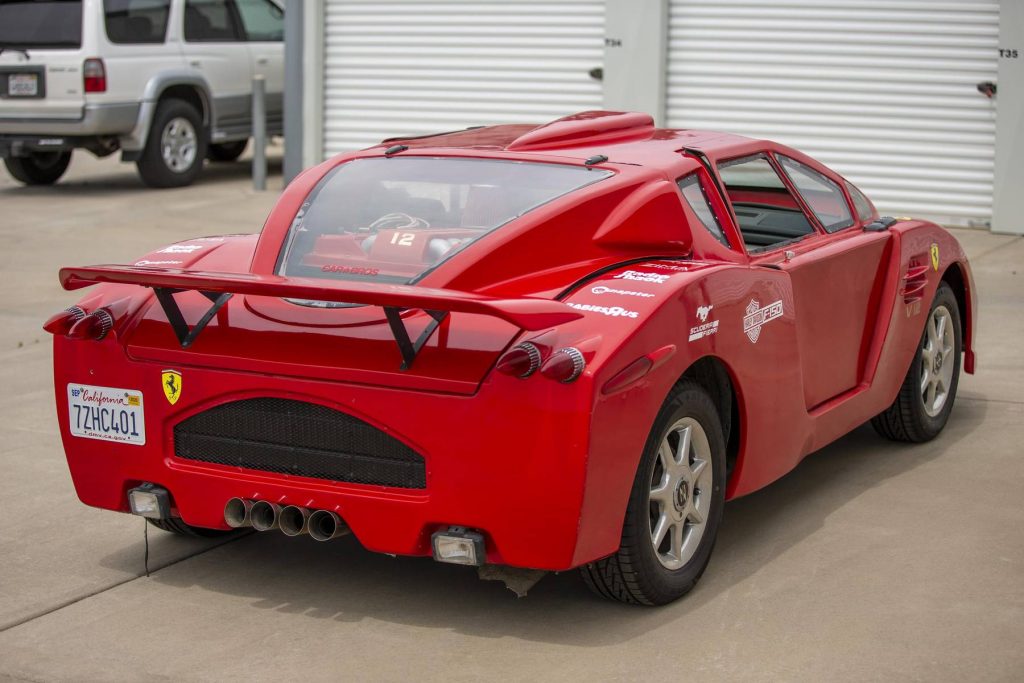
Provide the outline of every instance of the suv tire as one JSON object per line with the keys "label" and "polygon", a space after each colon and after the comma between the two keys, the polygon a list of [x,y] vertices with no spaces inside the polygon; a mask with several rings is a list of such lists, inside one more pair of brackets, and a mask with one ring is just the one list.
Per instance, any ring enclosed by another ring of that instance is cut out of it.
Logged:
{"label": "suv tire", "polygon": [[26,185],[49,185],[55,183],[65,172],[71,160],[71,151],[65,152],[36,152],[24,157],[7,157],[4,161],[9,173],[17,180]]}
{"label": "suv tire", "polygon": [[245,150],[248,144],[248,139],[244,140],[217,144],[210,144],[208,152],[208,157],[212,160],[218,162],[232,162],[238,159]]}
{"label": "suv tire", "polygon": [[207,148],[206,135],[200,114],[191,104],[179,99],[168,99],[159,103],[151,125],[146,146],[137,162],[138,171],[144,183],[150,187],[163,188],[187,186],[194,182],[201,171]]}

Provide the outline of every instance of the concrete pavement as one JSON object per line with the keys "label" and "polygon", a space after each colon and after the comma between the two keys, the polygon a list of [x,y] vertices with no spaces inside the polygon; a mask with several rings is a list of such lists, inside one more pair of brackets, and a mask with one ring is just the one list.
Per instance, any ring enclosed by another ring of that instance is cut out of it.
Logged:
{"label": "concrete pavement", "polygon": [[936,442],[917,446],[893,445],[864,427],[808,458],[796,471],[764,490],[728,505],[718,546],[701,584],[687,599],[661,609],[637,609],[602,601],[589,594],[575,573],[548,576],[520,601],[498,583],[478,581],[472,570],[368,553],[350,538],[323,544],[276,534],[251,535],[217,544],[150,532],[152,576],[142,577],[142,523],[138,518],[85,508],[75,497],[56,433],[48,342],[39,327],[43,319],[76,299],[56,285],[56,268],[69,264],[128,261],[158,245],[196,235],[258,231],[281,186],[278,174],[266,194],[251,193],[244,163],[212,168],[193,188],[158,192],[141,187],[132,167],[80,155],[65,180],[53,188],[22,189],[0,171],[0,362],[3,368],[0,416],[0,680],[462,680],[648,679],[759,680],[1019,680],[1024,677],[1024,512],[1019,491],[1024,469],[1019,446],[1024,440],[1024,356],[1017,351],[1024,336],[1024,239],[957,231],[971,256],[981,296],[978,375],[964,376],[950,426]]}

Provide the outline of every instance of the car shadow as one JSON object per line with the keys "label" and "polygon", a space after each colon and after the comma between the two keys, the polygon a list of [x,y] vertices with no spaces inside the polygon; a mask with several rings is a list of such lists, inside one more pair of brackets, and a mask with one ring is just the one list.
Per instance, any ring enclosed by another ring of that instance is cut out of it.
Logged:
{"label": "car shadow", "polygon": [[[116,166],[103,167],[104,171],[85,175],[72,172],[53,185],[45,186],[27,186],[16,184],[6,187],[0,186],[0,196],[45,198],[57,195],[64,197],[84,196],[99,197],[131,191],[160,193],[185,192],[193,189],[233,182],[251,177],[251,159],[245,158],[232,162],[206,162],[202,172],[192,185],[181,188],[158,189],[146,186],[138,175],[133,164],[120,164]],[[283,158],[279,156],[267,156],[268,191],[275,191],[279,189],[277,184],[283,170]]]}
{"label": "car shadow", "polygon": [[[589,593],[576,571],[547,575],[521,600],[497,582],[479,580],[472,568],[442,565],[425,558],[394,558],[365,551],[352,536],[321,544],[306,538],[292,539],[275,532],[249,535],[224,544],[217,550],[153,573],[152,579],[166,586],[184,589],[194,587],[247,599],[251,608],[308,616],[311,628],[325,621],[354,622],[370,619],[423,628],[447,629],[480,637],[509,638],[592,648],[625,642],[686,619],[688,615],[737,586],[810,535],[821,530],[831,514],[883,482],[944,456],[955,457],[959,444],[984,422],[986,402],[960,401],[942,437],[930,443],[917,445],[892,444],[881,439],[866,425],[805,459],[794,471],[763,490],[727,504],[716,550],[699,586],[684,599],[659,609],[638,608],[603,600]],[[137,568],[142,548],[136,543],[102,560],[105,566]],[[181,539],[151,537],[153,543],[180,543]],[[332,632],[320,628],[326,647]]]}

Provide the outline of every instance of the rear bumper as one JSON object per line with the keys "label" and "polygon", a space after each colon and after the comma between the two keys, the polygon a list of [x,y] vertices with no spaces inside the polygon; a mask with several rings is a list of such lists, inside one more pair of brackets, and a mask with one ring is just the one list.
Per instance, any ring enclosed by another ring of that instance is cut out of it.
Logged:
{"label": "rear bumper", "polygon": [[[571,386],[548,381],[525,382],[502,376],[487,380],[477,394],[469,396],[419,392],[181,366],[181,399],[172,407],[161,389],[162,365],[127,360],[116,341],[77,342],[56,336],[54,352],[57,412],[67,459],[77,493],[84,504],[127,512],[127,490],[146,481],[169,489],[175,513],[190,525],[224,529],[223,505],[234,496],[338,512],[365,548],[383,553],[430,556],[430,534],[451,524],[479,530],[486,536],[487,562],[552,570],[567,569],[580,563],[577,550],[585,531],[581,522],[590,422],[589,385],[582,380]],[[269,396],[312,402],[351,414],[398,438],[425,458],[426,489],[409,489],[336,482],[175,458],[173,426],[193,415],[228,401]],[[147,444],[139,446],[75,437],[70,434],[67,395],[69,382],[143,391]]]}
{"label": "rear bumper", "polygon": [[128,135],[135,128],[141,105],[137,103],[113,103],[111,104],[92,104],[84,106],[82,117],[77,119],[49,119],[37,117],[7,117],[0,114],[0,137],[10,136],[35,137],[79,137]]}

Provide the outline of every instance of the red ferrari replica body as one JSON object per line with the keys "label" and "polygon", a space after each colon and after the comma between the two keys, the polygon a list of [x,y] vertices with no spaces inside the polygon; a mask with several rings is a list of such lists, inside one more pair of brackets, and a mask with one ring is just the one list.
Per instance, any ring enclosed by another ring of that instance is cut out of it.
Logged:
{"label": "red ferrari replica body", "polygon": [[588,112],[540,126],[498,126],[386,143],[311,167],[287,187],[260,234],[201,238],[159,249],[130,266],[65,267],[59,277],[67,290],[93,286],[76,306],[53,317],[56,401],[63,443],[78,495],[85,504],[117,511],[143,513],[165,529],[196,533],[252,524],[325,538],[348,529],[371,551],[559,571],[580,566],[592,587],[610,597],[647,604],[671,601],[692,587],[709,558],[724,501],[770,484],[811,453],[872,418],[883,435],[912,442],[937,435],[952,408],[960,362],[973,372],[974,287],[964,252],[948,231],[923,220],[881,218],[857,188],[811,158],[778,144],[714,132],[657,129],[645,114]]}

